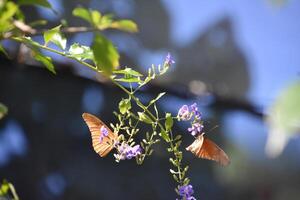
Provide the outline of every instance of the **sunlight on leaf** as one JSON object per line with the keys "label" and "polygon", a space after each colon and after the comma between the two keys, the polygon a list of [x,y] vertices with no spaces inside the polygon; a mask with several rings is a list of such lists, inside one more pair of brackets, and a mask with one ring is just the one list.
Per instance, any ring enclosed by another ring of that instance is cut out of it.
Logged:
{"label": "sunlight on leaf", "polygon": [[62,49],[64,50],[66,47],[66,42],[67,42],[65,37],[60,33],[60,29],[61,25],[58,26],[53,28],[49,30],[44,33],[44,37],[45,45],[48,46],[46,45],[50,42],[52,42]]}
{"label": "sunlight on leaf", "polygon": [[138,112],[139,120],[140,120],[146,123],[151,124],[152,122],[151,118],[149,116],[142,112]]}
{"label": "sunlight on leaf", "polygon": [[79,17],[83,19],[92,24],[92,18],[90,14],[89,10],[84,8],[78,7],[79,8],[75,8],[72,13],[73,15],[74,16]]}
{"label": "sunlight on leaf", "polygon": [[68,53],[73,57],[77,58],[79,60],[88,60],[86,59],[92,60],[94,59],[92,49],[91,51],[90,47],[78,44],[79,43],[75,43],[70,46],[69,51]]}
{"label": "sunlight on leaf", "polygon": [[38,51],[33,49],[33,58],[38,61],[44,64],[45,67],[50,71],[55,74],[56,74],[54,66],[52,62],[52,59],[49,57],[42,54]]}
{"label": "sunlight on leaf", "polygon": [[94,40],[92,45],[92,49],[94,56],[94,60],[96,65],[98,69],[103,71],[105,74],[110,75],[114,69],[116,69],[119,65],[119,54],[114,46],[111,41],[105,38],[105,37],[98,33],[99,34],[95,34]]}
{"label": "sunlight on leaf", "polygon": [[115,28],[120,30],[129,32],[133,33],[138,32],[138,28],[136,23],[135,23],[131,20],[117,20],[119,21],[114,21],[111,25],[112,28]]}
{"label": "sunlight on leaf", "polygon": [[267,155],[271,157],[275,157],[281,154],[289,140],[295,136],[300,133],[300,109],[299,105],[300,99],[300,82],[297,82],[284,89],[269,109],[268,115],[266,119],[266,123],[268,124],[269,128],[269,133],[267,142],[266,147],[266,151]]}
{"label": "sunlight on leaf", "polygon": [[131,109],[131,104],[130,99],[122,99],[119,104],[119,109],[121,114],[125,114],[127,111]]}
{"label": "sunlight on leaf", "polygon": [[122,74],[127,75],[134,76],[138,77],[143,76],[142,74],[130,68],[126,68],[122,70],[115,70],[114,73],[117,74]]}

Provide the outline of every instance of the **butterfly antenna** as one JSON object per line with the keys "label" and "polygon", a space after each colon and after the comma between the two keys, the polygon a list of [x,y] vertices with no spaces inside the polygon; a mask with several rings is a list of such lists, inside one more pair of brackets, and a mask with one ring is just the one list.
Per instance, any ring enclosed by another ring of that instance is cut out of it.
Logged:
{"label": "butterfly antenna", "polygon": [[215,125],[215,126],[211,128],[211,129],[206,132],[209,133],[213,130],[219,127],[219,125]]}

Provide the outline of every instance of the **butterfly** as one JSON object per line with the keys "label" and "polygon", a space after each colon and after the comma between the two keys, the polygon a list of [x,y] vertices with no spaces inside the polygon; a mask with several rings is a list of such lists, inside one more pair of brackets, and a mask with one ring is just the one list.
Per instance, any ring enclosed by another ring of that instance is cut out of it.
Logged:
{"label": "butterfly", "polygon": [[186,148],[186,150],[190,151],[194,154],[199,158],[201,158],[215,161],[219,163],[219,164],[223,166],[227,166],[230,162],[230,161],[226,153],[219,147],[213,142],[204,136],[204,133],[196,137],[196,139],[191,145]]}
{"label": "butterfly", "polygon": [[[118,134],[110,130],[100,119],[93,115],[88,113],[83,113],[82,116],[88,127],[91,134],[92,140],[92,144],[93,148],[97,154],[98,154],[102,157],[106,156],[115,146],[118,142]],[[104,135],[102,129],[103,131],[103,128],[106,134]]]}

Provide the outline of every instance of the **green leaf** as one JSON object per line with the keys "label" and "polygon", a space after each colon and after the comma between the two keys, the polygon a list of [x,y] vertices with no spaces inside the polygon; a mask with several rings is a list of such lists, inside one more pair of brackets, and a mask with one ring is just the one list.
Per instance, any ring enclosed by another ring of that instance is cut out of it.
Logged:
{"label": "green leaf", "polygon": [[171,130],[171,129],[173,125],[173,119],[171,115],[171,113],[166,113],[165,118],[166,118],[165,123],[165,127],[167,131]]}
{"label": "green leaf", "polygon": [[128,20],[124,19],[126,20],[122,20],[114,21],[111,25],[111,27],[114,28],[124,31],[131,32],[131,33],[138,32],[138,28],[136,23],[131,20]]}
{"label": "green leaf", "polygon": [[17,5],[14,3],[10,1],[5,4],[6,8],[5,6],[5,11],[1,13],[1,21],[5,21],[11,18],[17,13],[19,9]]}
{"label": "green leaf", "polygon": [[33,51],[33,58],[38,61],[42,63],[48,70],[55,74],[56,74],[54,66],[52,63],[52,59],[51,58],[40,53],[38,50],[32,49]]}
{"label": "green leaf", "polygon": [[6,51],[2,45],[0,43],[0,53],[1,51],[4,55],[5,54],[6,57],[9,57]]}
{"label": "green leaf", "polygon": [[75,43],[70,46],[69,51],[68,53],[73,57],[77,58],[79,60],[88,60],[86,59],[92,60],[94,59],[92,49],[91,51],[90,47],[78,44],[79,43]]}
{"label": "green leaf", "polygon": [[114,69],[116,69],[119,65],[119,54],[118,52],[110,40],[106,39],[105,37],[98,33],[99,34],[95,34],[94,40],[92,45],[92,49],[94,56],[94,60],[97,67],[97,69],[102,70],[106,75],[110,75]]}
{"label": "green leaf", "polygon": [[131,104],[130,99],[122,99],[119,103],[119,109],[121,114],[125,114],[127,111],[131,109]]}
{"label": "green leaf", "polygon": [[73,15],[77,17],[79,17],[83,19],[92,24],[93,22],[90,12],[90,11],[84,8],[78,7],[79,8],[75,8],[72,12]]}
{"label": "green leaf", "polygon": [[148,108],[150,106],[157,101],[163,96],[167,93],[163,92],[161,93],[159,93],[157,97],[149,102]]}
{"label": "green leaf", "polygon": [[49,22],[46,20],[38,20],[28,23],[29,26],[32,27],[44,25],[45,25]]}
{"label": "green leaf", "polygon": [[117,74],[121,74],[133,76],[139,77],[143,76],[142,74],[136,71],[131,68],[126,68],[122,70],[115,70],[114,73]]}
{"label": "green leaf", "polygon": [[275,101],[273,105],[271,105],[268,111],[269,115],[267,116],[266,121],[269,127],[269,133],[267,142],[266,147],[266,152],[268,156],[273,157],[280,155],[289,140],[293,137],[300,133],[300,108],[299,104],[300,100],[300,80],[284,89]]}
{"label": "green leaf", "polygon": [[101,14],[100,12],[95,10],[91,10],[90,13],[92,21],[92,24],[96,27],[100,24],[101,20]]}
{"label": "green leaf", "polygon": [[1,119],[7,114],[8,110],[6,106],[4,104],[0,103],[0,119]]}
{"label": "green leaf", "polygon": [[123,78],[113,79],[120,82],[135,83],[139,83],[142,81],[138,78],[132,77],[128,78]]}
{"label": "green leaf", "polygon": [[18,0],[18,4],[21,5],[35,5],[42,6],[48,8],[52,8],[51,4],[46,0]]}
{"label": "green leaf", "polygon": [[18,6],[14,3],[10,1],[8,2],[3,3],[3,6],[0,11],[0,32],[10,31],[14,26],[12,22],[13,18],[19,11]]}
{"label": "green leaf", "polygon": [[102,16],[101,20],[99,24],[97,24],[97,27],[102,30],[103,30],[110,27],[113,21],[113,15],[111,14],[107,14],[103,16]]}
{"label": "green leaf", "polygon": [[65,37],[60,33],[60,29],[61,25],[58,26],[53,28],[49,30],[44,33],[44,38],[45,44],[47,47],[48,42],[52,42],[62,49],[64,50],[66,47],[66,42],[67,42]]}
{"label": "green leaf", "polygon": [[163,130],[162,130],[160,134],[161,137],[167,142],[171,141],[170,140],[170,138],[167,132]]}
{"label": "green leaf", "polygon": [[152,122],[151,118],[143,112],[138,112],[139,118],[139,120],[149,124],[153,123]]}

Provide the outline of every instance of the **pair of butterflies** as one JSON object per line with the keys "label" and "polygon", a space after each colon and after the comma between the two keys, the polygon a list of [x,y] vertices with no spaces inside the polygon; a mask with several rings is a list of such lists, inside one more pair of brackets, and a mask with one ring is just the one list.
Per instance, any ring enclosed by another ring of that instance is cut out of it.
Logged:
{"label": "pair of butterflies", "polygon": [[[97,154],[98,154],[102,157],[106,156],[115,146],[118,141],[118,134],[110,130],[100,119],[93,115],[88,113],[83,113],[82,117],[86,123],[91,133],[92,141],[93,148]],[[226,153],[212,141],[205,137],[204,138],[204,133],[198,136],[197,136],[195,140],[191,145],[186,148],[186,150],[190,151],[199,158],[211,160],[218,162],[221,166],[227,166],[230,162],[230,161]],[[101,134],[100,129],[104,126],[108,131],[107,137],[103,137],[103,140],[100,140]]]}

